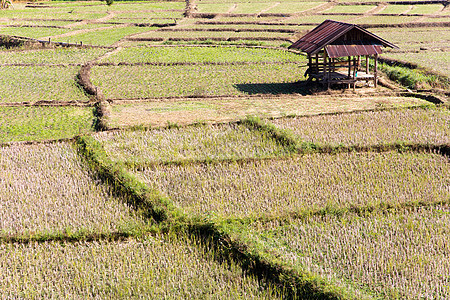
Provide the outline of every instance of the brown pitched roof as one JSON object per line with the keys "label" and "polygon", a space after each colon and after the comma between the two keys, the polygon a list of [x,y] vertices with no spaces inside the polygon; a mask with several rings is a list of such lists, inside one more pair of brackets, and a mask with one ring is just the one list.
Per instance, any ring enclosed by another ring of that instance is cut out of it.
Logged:
{"label": "brown pitched roof", "polygon": [[[359,26],[355,24],[351,24],[330,20],[326,20],[290,46],[289,48],[294,48],[305,52],[311,55],[316,54],[325,47],[329,45],[333,45],[333,47],[327,47],[327,52],[333,57],[337,57],[359,55],[369,55],[377,53],[381,53],[381,46],[396,48],[398,47]],[[352,30],[356,30],[360,36],[365,38],[357,40],[336,41]]]}

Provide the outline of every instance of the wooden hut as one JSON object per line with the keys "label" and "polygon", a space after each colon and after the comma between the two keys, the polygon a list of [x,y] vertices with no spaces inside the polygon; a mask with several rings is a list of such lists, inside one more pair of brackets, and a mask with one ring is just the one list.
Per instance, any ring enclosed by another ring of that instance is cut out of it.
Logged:
{"label": "wooden hut", "polygon": [[[382,47],[398,48],[398,47],[357,25],[330,20],[326,20],[290,46],[291,49],[297,49],[307,53],[308,59],[308,69],[306,73],[308,76],[308,81],[315,80],[323,84],[329,88],[331,84],[344,84],[355,86],[357,81],[373,81],[375,88],[377,85],[377,63],[378,55],[382,53]],[[374,65],[371,71],[369,64],[369,57],[374,57]]]}

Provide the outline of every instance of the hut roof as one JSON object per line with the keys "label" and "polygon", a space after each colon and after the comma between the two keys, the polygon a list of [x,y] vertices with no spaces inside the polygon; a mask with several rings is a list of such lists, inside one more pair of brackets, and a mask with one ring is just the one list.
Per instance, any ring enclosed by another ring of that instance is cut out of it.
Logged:
{"label": "hut roof", "polygon": [[316,54],[324,48],[327,52],[328,56],[334,58],[339,57],[363,55],[371,55],[381,53],[382,46],[394,48],[398,47],[359,26],[355,24],[351,24],[330,20],[326,20],[289,47],[291,48],[298,49],[312,55]]}

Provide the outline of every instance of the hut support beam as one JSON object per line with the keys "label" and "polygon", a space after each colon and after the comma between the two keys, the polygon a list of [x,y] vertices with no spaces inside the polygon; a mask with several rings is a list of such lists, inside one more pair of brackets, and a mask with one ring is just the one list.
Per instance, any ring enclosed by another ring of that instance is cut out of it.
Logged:
{"label": "hut support beam", "polygon": [[369,57],[367,54],[366,59],[366,74],[369,74]]}
{"label": "hut support beam", "polygon": [[375,54],[374,65],[374,86],[376,89],[377,85],[377,79],[378,63],[378,54]]}
{"label": "hut support beam", "polygon": [[329,75],[328,58],[326,52],[324,51],[323,57],[324,63],[324,82],[327,86],[328,90],[330,87]]}

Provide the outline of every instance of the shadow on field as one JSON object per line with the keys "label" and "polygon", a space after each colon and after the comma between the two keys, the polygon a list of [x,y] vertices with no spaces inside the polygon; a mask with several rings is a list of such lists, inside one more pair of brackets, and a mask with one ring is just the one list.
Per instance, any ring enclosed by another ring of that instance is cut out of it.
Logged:
{"label": "shadow on field", "polygon": [[252,84],[254,83],[244,84],[235,84],[234,87],[240,91],[250,95],[259,94],[269,94],[273,95],[286,94],[292,94],[311,95],[310,86],[306,85],[306,82],[300,81],[302,82],[286,83],[258,83]]}

